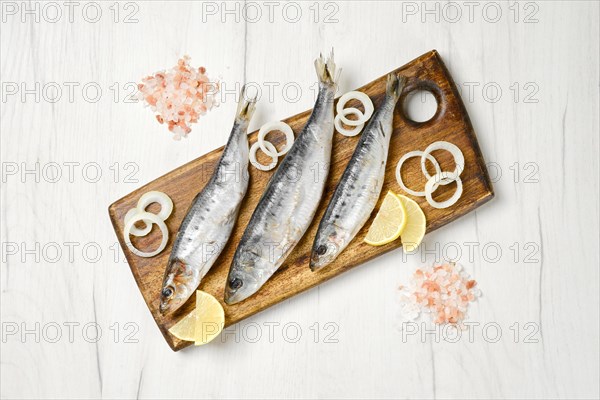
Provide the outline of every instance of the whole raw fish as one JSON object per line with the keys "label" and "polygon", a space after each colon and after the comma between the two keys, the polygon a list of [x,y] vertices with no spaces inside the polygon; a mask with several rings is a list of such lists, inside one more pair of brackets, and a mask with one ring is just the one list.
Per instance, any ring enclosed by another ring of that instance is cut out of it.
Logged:
{"label": "whole raw fish", "polygon": [[248,185],[248,175],[249,149],[247,134],[249,122],[254,112],[256,99],[246,100],[244,86],[241,93],[235,120],[231,134],[210,180],[194,200],[178,231],[164,276],[160,300],[160,312],[164,314],[174,311],[184,304],[199,285],[202,279],[213,265],[228,241],[237,218],[241,202],[245,196]]}
{"label": "whole raw fish", "polygon": [[247,298],[256,292],[282,264],[305,233],[311,222],[321,199],[329,170],[332,145],[334,112],[333,107],[335,88],[335,65],[332,52],[326,63],[322,56],[315,61],[315,65],[319,79],[319,93],[310,118],[266,188],[248,224],[234,256],[230,269],[224,296],[226,304],[234,304]]}
{"label": "whole raw fish", "polygon": [[315,271],[329,264],[345,249],[369,218],[378,200],[383,184],[390,140],[393,129],[393,120],[394,110],[405,83],[405,78],[390,73],[387,78],[387,85],[385,98],[367,125],[348,164],[320,223],[313,245],[310,263],[311,270]]}

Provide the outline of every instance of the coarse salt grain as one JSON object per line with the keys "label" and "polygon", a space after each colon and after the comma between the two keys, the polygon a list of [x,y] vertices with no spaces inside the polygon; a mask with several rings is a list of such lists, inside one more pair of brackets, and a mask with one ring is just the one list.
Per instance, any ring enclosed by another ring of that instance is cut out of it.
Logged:
{"label": "coarse salt grain", "polygon": [[138,84],[138,97],[155,113],[157,121],[162,124],[166,123],[169,129],[174,135],[174,140],[180,140],[191,132],[191,124],[196,123],[200,117],[204,115],[214,107],[219,107],[218,95],[220,88],[219,82],[211,82],[207,76],[205,67],[192,68],[189,63],[190,57],[186,55],[178,61],[178,65],[167,71],[161,71],[142,79],[142,83]]}
{"label": "coarse salt grain", "polygon": [[474,301],[482,294],[476,287],[476,281],[471,279],[461,266],[454,263],[444,263],[444,264],[418,268],[414,273],[409,286],[399,286],[401,298],[401,310],[403,318],[411,321],[417,319],[421,313],[427,313],[436,324],[451,324],[462,328],[462,323],[465,318],[469,303]]}

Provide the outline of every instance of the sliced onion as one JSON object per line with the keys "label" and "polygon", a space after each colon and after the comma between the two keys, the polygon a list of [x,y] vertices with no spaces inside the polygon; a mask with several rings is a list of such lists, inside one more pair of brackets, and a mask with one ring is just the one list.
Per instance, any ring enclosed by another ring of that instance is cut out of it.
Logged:
{"label": "sliced onion", "polygon": [[[133,225],[130,230],[130,234],[136,236],[140,237],[141,236],[145,236],[151,231],[152,227],[152,222],[149,220],[143,220],[145,227],[141,229]],[[127,224],[131,218],[135,215],[141,211],[136,207],[134,207],[127,212],[124,217],[124,223]]]}
{"label": "sliced onion", "polygon": [[[374,111],[374,107],[372,102],[370,98],[365,93],[357,91],[353,91],[343,94],[338,101],[336,108],[337,114],[342,116],[340,118],[347,126],[358,126],[364,123],[370,119]],[[359,101],[364,105],[365,111],[363,115],[356,120],[348,120],[342,112],[346,103],[351,99],[355,99]]]}
{"label": "sliced onion", "polygon": [[[293,131],[289,125],[281,121],[274,121],[264,124],[260,129],[258,135],[258,142],[261,149],[266,155],[271,156],[275,155],[279,157],[285,155],[291,148],[295,140]],[[265,138],[268,133],[275,130],[278,130],[284,133],[286,137],[286,144],[284,148],[278,153],[276,149],[273,154],[267,147]]]}
{"label": "sliced onion", "polygon": [[[131,252],[140,257],[152,257],[160,253],[166,246],[168,239],[168,230],[165,223],[158,215],[143,211],[144,212],[139,212],[134,215],[125,223],[123,235],[127,245]],[[162,233],[162,240],[158,248],[151,252],[143,252],[134,247],[129,238],[131,230],[135,223],[142,220],[157,224]]]}
{"label": "sliced onion", "polygon": [[277,150],[274,145],[270,142],[265,140],[264,144],[271,154],[270,156],[272,159],[272,163],[267,166],[263,165],[258,162],[256,157],[256,153],[260,145],[258,141],[253,144],[250,149],[249,158],[253,166],[262,171],[269,171],[276,167],[278,161]]}
{"label": "sliced onion", "polygon": [[445,150],[451,153],[454,159],[456,166],[455,170],[451,173],[448,178],[444,178],[437,184],[446,185],[452,182],[454,177],[458,178],[464,170],[465,162],[464,156],[461,150],[454,144],[444,141],[439,141],[431,144],[426,148],[421,159],[421,168],[428,181],[433,177],[428,172],[425,163],[426,155],[427,155],[436,150]]}
{"label": "sliced onion", "polygon": [[171,215],[173,208],[173,203],[169,196],[162,192],[158,191],[150,191],[141,196],[137,204],[137,208],[141,211],[145,211],[148,206],[153,203],[157,203],[160,204],[161,208],[160,212],[157,214],[160,219],[165,220]]}
{"label": "sliced onion", "polygon": [[[124,217],[124,223],[127,224],[130,219],[137,214],[144,211],[151,203],[160,203],[161,209],[157,216],[164,221],[169,217],[173,209],[173,203],[169,196],[162,192],[158,191],[150,191],[141,196],[136,207],[129,210]],[[140,229],[133,225],[130,231],[130,234],[138,237],[145,236],[152,230],[152,221],[148,220],[143,220],[145,227]]]}
{"label": "sliced onion", "polygon": [[356,108],[350,107],[343,110],[337,114],[334,120],[334,125],[337,131],[341,134],[348,137],[352,137],[358,135],[364,127],[364,123],[359,124],[354,126],[352,130],[348,130],[344,128],[341,124],[341,120],[345,114],[354,114],[360,119],[363,114],[360,110]]}
{"label": "sliced onion", "polygon": [[430,161],[433,164],[437,174],[441,173],[440,167],[436,159],[430,154],[426,154],[422,151],[412,151],[405,154],[399,161],[396,168],[396,178],[398,183],[403,190],[412,195],[422,197],[426,195],[426,191],[416,191],[409,188],[405,185],[402,179],[401,174],[401,168],[404,162],[409,159],[413,157],[423,157]]}
{"label": "sliced onion", "polygon": [[[455,204],[462,195],[463,189],[462,180],[453,173],[447,172],[440,172],[429,178],[425,186],[425,196],[428,203],[433,207],[439,209],[447,208]],[[448,180],[451,182],[456,180],[457,186],[456,190],[452,197],[444,201],[440,202],[435,201],[432,196],[433,192],[441,185],[445,185]]]}

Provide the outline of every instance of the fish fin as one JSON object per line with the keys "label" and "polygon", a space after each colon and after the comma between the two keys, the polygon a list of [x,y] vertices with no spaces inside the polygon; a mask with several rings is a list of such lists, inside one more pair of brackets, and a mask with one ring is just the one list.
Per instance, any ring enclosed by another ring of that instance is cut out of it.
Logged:
{"label": "fish fin", "polygon": [[384,137],[386,136],[384,128],[382,123],[381,122],[380,120],[379,122],[379,126],[382,136]]}
{"label": "fish fin", "polygon": [[407,78],[399,74],[393,73],[387,74],[386,94],[393,97],[397,99],[399,98],[406,83]]}
{"label": "fish fin", "polygon": [[252,98],[247,98],[247,85],[244,85],[241,90],[237,109],[236,114],[236,120],[245,121],[249,121],[252,117],[255,110],[257,98],[258,94]]}
{"label": "fish fin", "polygon": [[334,60],[334,53],[333,47],[329,56],[326,61],[320,53],[319,57],[315,61],[315,66],[318,77],[320,82],[332,85],[336,83],[337,78],[339,78],[339,73],[336,77],[336,66]]}

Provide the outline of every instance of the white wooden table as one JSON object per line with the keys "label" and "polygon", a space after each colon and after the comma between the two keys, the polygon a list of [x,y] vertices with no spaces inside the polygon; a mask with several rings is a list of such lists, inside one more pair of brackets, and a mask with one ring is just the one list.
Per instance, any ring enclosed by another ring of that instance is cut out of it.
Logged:
{"label": "white wooden table", "polygon": [[[1,398],[258,398],[435,398],[598,398],[599,350],[599,194],[598,183],[599,91],[599,6],[597,2],[410,2],[248,3],[131,1],[69,4],[2,2],[1,55],[2,266],[1,271]],[[426,238],[422,254],[406,256],[400,251],[391,253],[226,330],[215,344],[172,353],[150,316],[118,246],[108,218],[107,205],[135,188],[225,143],[235,108],[234,94],[242,81],[255,82],[263,95],[251,128],[312,107],[315,56],[333,46],[342,72],[340,91],[350,90],[434,48],[440,52],[461,91],[495,184],[496,200]],[[470,309],[469,321],[477,325],[455,342],[441,332],[399,330],[397,288],[421,264],[455,257],[478,282],[484,296]],[[210,76],[220,76],[228,93],[221,106],[202,119],[187,139],[177,143],[143,106],[130,102],[131,84],[147,74],[174,64],[182,54],[190,54],[193,65],[205,65]]]}

